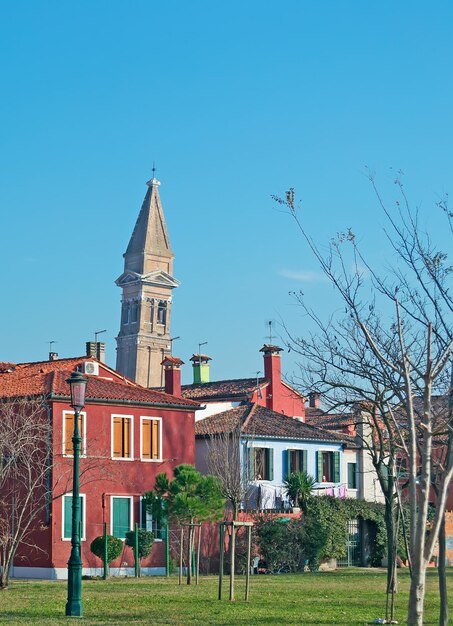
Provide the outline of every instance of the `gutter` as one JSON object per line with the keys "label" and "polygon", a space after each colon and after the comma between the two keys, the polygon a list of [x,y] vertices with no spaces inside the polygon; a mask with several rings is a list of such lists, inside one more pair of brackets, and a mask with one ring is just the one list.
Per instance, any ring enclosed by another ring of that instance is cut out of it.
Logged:
{"label": "gutter", "polygon": [[[86,404],[126,405],[127,406],[131,405],[142,406],[185,411],[193,411],[205,409],[205,405],[194,406],[188,405],[140,401],[135,400],[96,398],[88,397]],[[70,401],[70,397],[51,393],[49,396],[49,400],[59,401],[63,401],[67,402]]]}

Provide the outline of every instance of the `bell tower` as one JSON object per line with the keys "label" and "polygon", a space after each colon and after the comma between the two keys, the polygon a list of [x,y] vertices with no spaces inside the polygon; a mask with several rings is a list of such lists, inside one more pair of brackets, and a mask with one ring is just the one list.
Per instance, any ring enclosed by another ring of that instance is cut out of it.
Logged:
{"label": "bell tower", "polygon": [[122,290],[122,301],[120,329],[117,339],[117,353],[116,370],[146,387],[164,386],[162,360],[171,353],[170,326],[172,299],[172,290],[180,284],[173,277],[173,256],[159,194],[160,183],[154,176],[147,184],[148,188],[124,257],[124,272],[115,282]]}

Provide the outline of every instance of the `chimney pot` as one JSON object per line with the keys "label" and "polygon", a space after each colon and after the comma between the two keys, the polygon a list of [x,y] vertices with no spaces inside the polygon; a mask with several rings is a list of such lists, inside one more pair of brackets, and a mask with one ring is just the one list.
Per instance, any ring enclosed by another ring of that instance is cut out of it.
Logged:
{"label": "chimney pot", "polygon": [[309,393],[309,404],[310,408],[315,408],[319,409],[321,405],[321,394],[318,392],[314,392],[314,391]]}

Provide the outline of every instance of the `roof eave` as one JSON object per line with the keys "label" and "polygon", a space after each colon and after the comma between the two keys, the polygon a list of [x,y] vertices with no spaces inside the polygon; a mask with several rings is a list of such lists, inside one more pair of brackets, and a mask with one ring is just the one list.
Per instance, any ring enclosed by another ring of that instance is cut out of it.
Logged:
{"label": "roof eave", "polygon": [[[132,405],[142,406],[185,411],[195,411],[204,408],[200,405],[196,406],[190,405],[176,404],[153,402],[140,401],[136,400],[119,399],[95,398],[90,397],[86,404],[96,404],[119,405],[131,406]],[[56,401],[63,401],[67,402],[70,401],[70,397],[56,394],[49,394],[49,400]]]}

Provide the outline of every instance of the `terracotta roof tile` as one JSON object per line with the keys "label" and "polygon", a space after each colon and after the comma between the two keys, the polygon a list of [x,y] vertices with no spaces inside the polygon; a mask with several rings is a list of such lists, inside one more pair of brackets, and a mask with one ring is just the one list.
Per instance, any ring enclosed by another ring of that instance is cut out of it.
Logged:
{"label": "terracotta roof tile", "polygon": [[[236,397],[244,399],[252,394],[257,388],[257,378],[251,378],[247,379],[238,379],[226,380],[204,383],[200,383],[182,386],[182,397],[200,400],[213,400],[217,398],[232,398]],[[259,386],[262,387],[268,384],[265,378],[259,378],[258,381]]]}
{"label": "terracotta roof tile", "polygon": [[254,403],[247,403],[230,410],[210,416],[197,422],[195,426],[196,435],[205,436],[222,432],[232,432],[240,423],[242,432],[246,435],[258,437],[280,438],[344,443],[351,447],[357,447],[355,439],[341,433],[336,433],[304,423],[299,420],[286,416]]}
{"label": "terracotta roof tile", "polygon": [[[0,374],[0,398],[6,399],[27,396],[47,394],[51,393],[56,396],[69,397],[69,388],[66,381],[76,366],[88,360],[95,361],[86,357],[81,357],[51,361],[18,364],[15,370]],[[194,409],[199,407],[199,403],[191,400],[169,395],[159,391],[149,390],[110,370],[117,379],[107,380],[100,376],[88,376],[88,382],[86,396],[87,400],[94,399],[114,400],[132,402],[143,402],[153,404],[174,405]]]}

